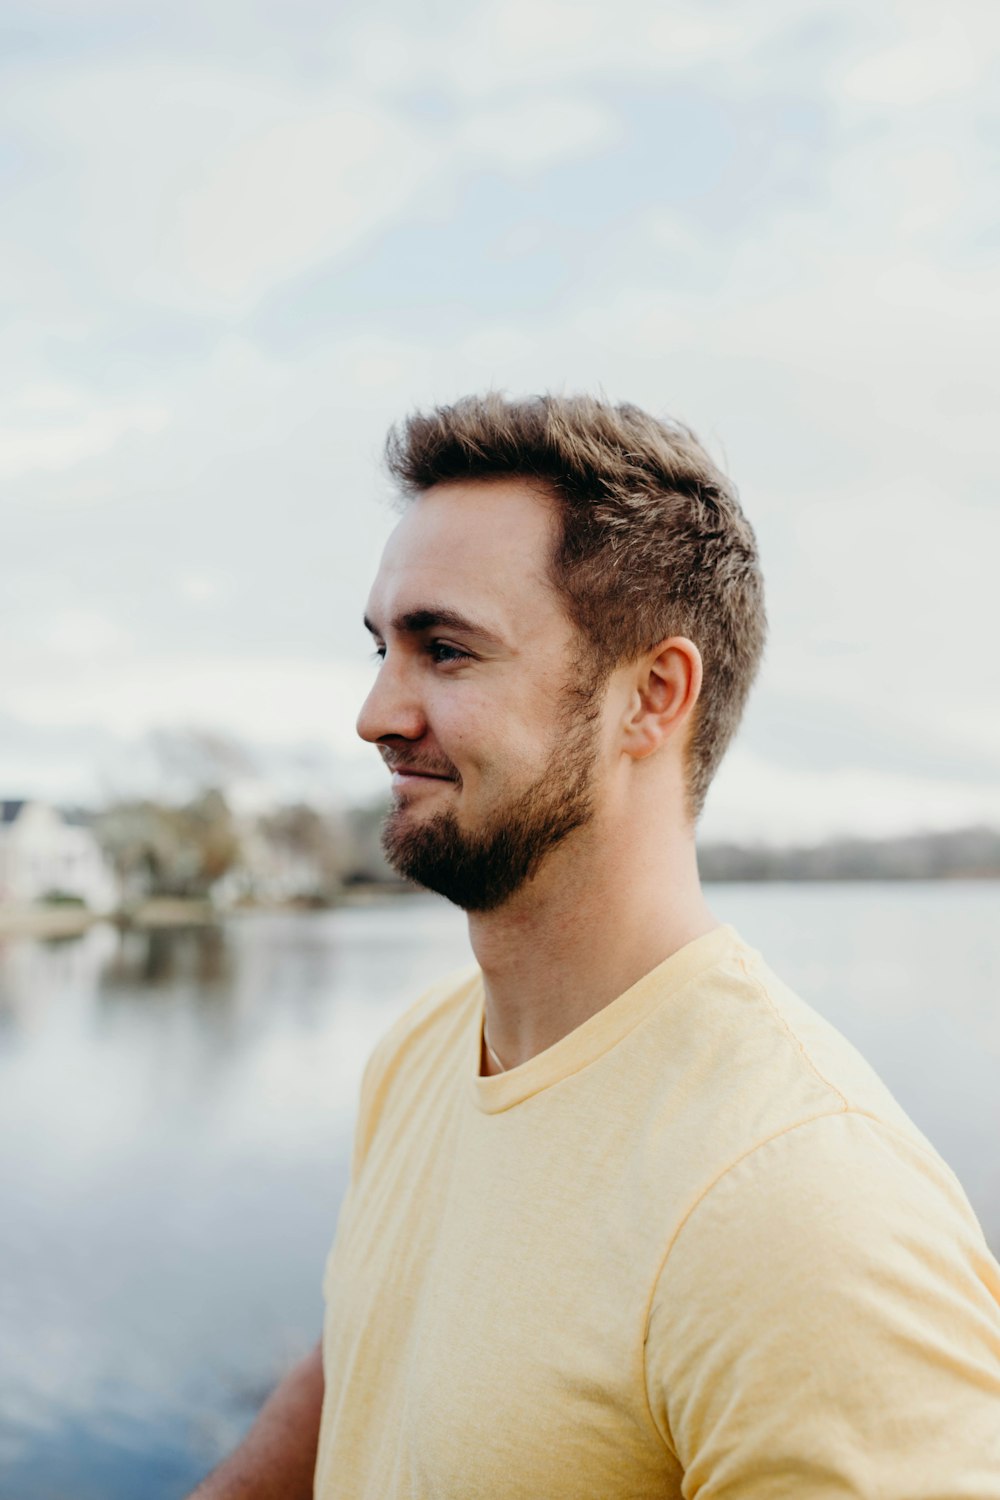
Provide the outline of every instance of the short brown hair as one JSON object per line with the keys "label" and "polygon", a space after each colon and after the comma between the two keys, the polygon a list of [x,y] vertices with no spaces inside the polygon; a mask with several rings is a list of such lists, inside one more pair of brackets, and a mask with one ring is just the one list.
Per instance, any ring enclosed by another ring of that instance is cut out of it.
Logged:
{"label": "short brown hair", "polygon": [[688,800],[693,818],[700,813],[710,781],[736,729],[761,658],[766,628],[762,581],[755,538],[733,488],[688,428],[673,420],[656,418],[630,404],[613,404],[588,396],[537,396],[515,400],[494,391],[411,416],[390,431],[386,449],[389,471],[409,496],[448,481],[520,476],[547,489],[562,507],[562,533],[551,562],[552,577],[602,679],[617,665],[634,660],[669,635],[685,635],[700,648],[705,677],[688,747]]}

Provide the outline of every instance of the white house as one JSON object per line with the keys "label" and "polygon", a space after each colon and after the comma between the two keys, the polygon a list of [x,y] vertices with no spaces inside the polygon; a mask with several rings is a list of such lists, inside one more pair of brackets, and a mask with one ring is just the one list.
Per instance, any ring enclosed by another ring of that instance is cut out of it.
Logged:
{"label": "white house", "polygon": [[28,904],[54,892],[80,897],[93,912],[111,912],[118,904],[118,883],[112,867],[91,829],[44,802],[11,800],[0,801],[0,904]]}

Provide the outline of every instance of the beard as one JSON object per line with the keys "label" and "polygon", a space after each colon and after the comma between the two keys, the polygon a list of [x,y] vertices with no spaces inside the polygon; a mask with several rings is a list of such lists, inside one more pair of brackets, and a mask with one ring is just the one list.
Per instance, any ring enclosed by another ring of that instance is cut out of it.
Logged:
{"label": "beard", "polygon": [[463,831],[453,810],[441,813],[416,826],[408,826],[405,805],[392,809],[382,829],[382,847],[391,866],[403,876],[439,894],[466,911],[492,911],[503,905],[534,876],[546,855],[574,831],[587,823],[593,814],[593,775],[597,754],[593,693],[577,704],[570,728],[540,775],[530,786],[495,810],[475,830]]}

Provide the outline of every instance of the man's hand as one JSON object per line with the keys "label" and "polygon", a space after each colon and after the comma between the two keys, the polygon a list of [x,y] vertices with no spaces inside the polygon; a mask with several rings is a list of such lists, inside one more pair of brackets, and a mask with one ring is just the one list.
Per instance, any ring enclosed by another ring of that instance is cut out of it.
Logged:
{"label": "man's hand", "polygon": [[312,1500],[314,1476],[324,1385],[320,1343],[314,1350],[293,1369],[269,1397],[243,1442],[191,1495],[188,1500]]}

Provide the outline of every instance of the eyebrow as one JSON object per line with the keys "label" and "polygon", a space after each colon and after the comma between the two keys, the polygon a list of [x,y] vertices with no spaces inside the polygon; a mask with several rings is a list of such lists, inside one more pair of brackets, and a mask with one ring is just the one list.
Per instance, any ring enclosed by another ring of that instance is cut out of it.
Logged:
{"label": "eyebrow", "polygon": [[[418,634],[433,629],[453,629],[465,634],[471,634],[486,643],[502,648],[507,644],[497,632],[457,611],[442,607],[424,607],[398,614],[391,622],[392,630],[407,634]],[[381,632],[366,614],[364,618],[365,627],[372,636],[380,637]]]}

